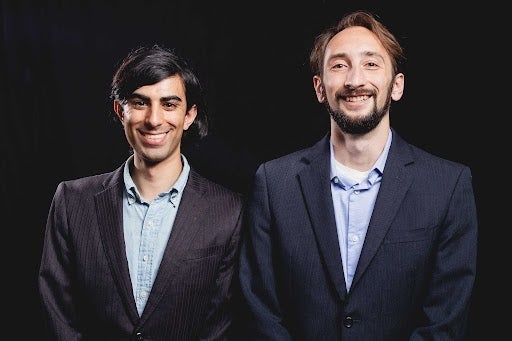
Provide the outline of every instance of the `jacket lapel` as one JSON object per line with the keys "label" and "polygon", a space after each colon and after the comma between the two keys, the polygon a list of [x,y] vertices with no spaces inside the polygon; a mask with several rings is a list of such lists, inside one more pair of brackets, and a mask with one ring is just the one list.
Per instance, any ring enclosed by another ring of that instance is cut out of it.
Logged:
{"label": "jacket lapel", "polygon": [[142,323],[149,317],[158,304],[161,299],[175,280],[177,271],[184,254],[190,249],[194,242],[193,239],[199,229],[204,225],[201,221],[205,215],[203,213],[209,203],[203,199],[203,194],[205,190],[203,181],[195,170],[191,169],[189,177],[182,196],[177,214],[158,272],[149,297],[142,315]]}
{"label": "jacket lapel", "polygon": [[123,170],[123,166],[115,171],[110,179],[104,184],[105,188],[102,192],[98,193],[95,198],[96,211],[98,220],[99,231],[106,255],[109,262],[111,272],[129,316],[133,323],[138,320],[138,315],[134,298],[130,279],[125,247],[123,231],[123,182],[122,178]]}
{"label": "jacket lapel", "polygon": [[393,130],[393,139],[387,159],[381,184],[367,232],[364,244],[352,284],[353,289],[364,273],[372,259],[375,255],[391,225],[393,219],[400,206],[402,201],[412,182],[412,177],[406,171],[406,165],[413,162],[413,158],[407,144]]}
{"label": "jacket lapel", "polygon": [[310,155],[303,158],[305,166],[298,174],[300,185],[302,189],[305,203],[310,217],[312,226],[317,240],[317,244],[323,257],[325,263],[329,274],[341,299],[344,300],[347,292],[343,272],[341,256],[339,248],[331,191],[330,174],[330,141],[329,134],[312,147]]}

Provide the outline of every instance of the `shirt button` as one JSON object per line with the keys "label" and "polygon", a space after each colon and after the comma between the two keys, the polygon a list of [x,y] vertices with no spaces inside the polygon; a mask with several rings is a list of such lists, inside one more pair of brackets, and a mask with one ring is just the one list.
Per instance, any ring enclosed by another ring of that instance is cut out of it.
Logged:
{"label": "shirt button", "polygon": [[146,298],[147,296],[147,292],[146,291],[142,291],[140,295],[141,295],[142,298]]}
{"label": "shirt button", "polygon": [[149,257],[148,255],[144,255],[143,257],[143,261],[145,262],[148,261]]}
{"label": "shirt button", "polygon": [[360,192],[359,190],[355,190],[354,193],[355,194],[357,195],[361,193]]}

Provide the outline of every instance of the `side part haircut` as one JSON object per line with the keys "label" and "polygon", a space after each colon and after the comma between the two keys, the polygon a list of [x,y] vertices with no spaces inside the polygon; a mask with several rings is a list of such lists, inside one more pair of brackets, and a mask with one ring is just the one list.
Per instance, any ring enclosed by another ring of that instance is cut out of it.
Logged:
{"label": "side part haircut", "polygon": [[112,80],[110,98],[124,104],[134,91],[140,87],[157,83],[169,77],[177,75],[181,78],[184,84],[186,97],[187,111],[196,104],[197,112],[197,116],[190,128],[183,133],[183,138],[187,140],[197,140],[206,136],[208,132],[208,123],[206,105],[203,95],[203,90],[199,80],[185,60],[181,58],[171,50],[155,44],[151,46],[145,46],[134,49],[128,55],[121,63],[114,75]]}

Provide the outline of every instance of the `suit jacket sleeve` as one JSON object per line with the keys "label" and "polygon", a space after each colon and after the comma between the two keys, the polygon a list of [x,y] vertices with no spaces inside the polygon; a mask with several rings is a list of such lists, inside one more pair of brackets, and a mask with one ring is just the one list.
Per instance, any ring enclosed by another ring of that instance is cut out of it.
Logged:
{"label": "suit jacket sleeve", "polygon": [[462,340],[464,337],[474,282],[477,256],[476,244],[477,234],[477,216],[470,169],[465,166],[461,171],[450,202],[437,243],[436,257],[425,301],[423,307],[427,321],[424,327],[417,328],[412,334],[411,340],[441,339]]}
{"label": "suit jacket sleeve", "polygon": [[58,331],[59,335],[50,335],[50,339],[68,341],[81,340],[82,336],[79,331],[79,319],[73,297],[74,286],[72,253],[68,244],[68,230],[66,212],[65,186],[61,183],[57,189],[50,207],[44,239],[45,241],[43,249],[38,280],[39,291],[42,299],[42,306],[48,327],[52,334]]}
{"label": "suit jacket sleeve", "polygon": [[234,233],[231,239],[224,255],[218,272],[217,277],[209,305],[208,313],[206,317],[205,327],[201,334],[200,340],[228,340],[233,332],[233,325],[235,306],[236,303],[234,295],[236,291],[234,286],[237,278],[239,262],[240,247],[240,237],[243,220],[243,209],[237,221],[234,229]]}
{"label": "suit jacket sleeve", "polygon": [[291,337],[282,322],[281,310],[277,296],[277,292],[274,284],[276,275],[273,270],[275,267],[272,260],[272,248],[269,206],[267,199],[267,185],[264,165],[261,165],[256,174],[252,195],[252,199],[249,203],[247,232],[242,245],[240,276],[241,287],[248,307],[248,324],[247,337],[252,340],[291,340]]}

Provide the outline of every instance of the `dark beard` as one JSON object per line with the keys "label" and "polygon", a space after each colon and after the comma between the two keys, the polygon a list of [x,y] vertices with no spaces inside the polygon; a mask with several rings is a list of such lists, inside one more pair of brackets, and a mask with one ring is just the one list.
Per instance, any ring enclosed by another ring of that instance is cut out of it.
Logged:
{"label": "dark beard", "polygon": [[[345,114],[343,111],[338,111],[331,108],[327,100],[324,103],[325,106],[331,117],[342,131],[348,134],[359,135],[365,134],[375,129],[390,108],[391,100],[391,92],[392,84],[388,91],[386,103],[380,108],[378,108],[376,103],[373,110],[370,114],[363,117],[354,119]],[[338,101],[342,95],[337,93],[336,96]],[[323,92],[324,98],[327,98],[324,90]]]}

